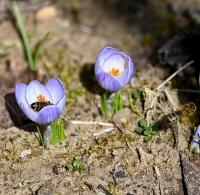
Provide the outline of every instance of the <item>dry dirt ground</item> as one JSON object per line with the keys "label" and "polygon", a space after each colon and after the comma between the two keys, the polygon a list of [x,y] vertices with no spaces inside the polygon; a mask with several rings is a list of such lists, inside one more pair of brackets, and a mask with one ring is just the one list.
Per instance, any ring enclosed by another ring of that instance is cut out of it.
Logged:
{"label": "dry dirt ground", "polygon": [[[187,172],[183,172],[184,165],[188,163],[188,154],[181,152],[188,149],[191,138],[191,133],[196,125],[189,123],[166,126],[162,125],[159,130],[159,134],[150,142],[144,142],[142,135],[139,140],[134,130],[138,127],[138,121],[146,116],[148,111],[148,122],[155,121],[163,121],[168,114],[174,111],[174,106],[163,91],[159,92],[159,101],[152,107],[150,106],[155,96],[150,89],[155,89],[168,75],[169,70],[153,64],[156,54],[155,48],[183,27],[186,21],[175,15],[168,17],[167,3],[159,3],[159,1],[135,1],[133,6],[130,0],[123,4],[118,1],[98,1],[86,0],[56,1],[52,2],[53,14],[42,9],[41,1],[24,1],[22,14],[33,49],[48,30],[51,34],[42,51],[37,71],[31,72],[26,69],[27,65],[24,54],[21,40],[15,26],[8,13],[4,11],[3,3],[10,1],[1,1],[0,47],[17,43],[17,47],[10,50],[4,55],[0,56],[0,91],[1,95],[0,106],[1,113],[0,122],[0,194],[4,195],[9,194],[24,195],[28,194],[49,195],[69,194],[128,195],[176,195],[199,194],[199,188],[188,189],[183,179]],[[75,124],[65,121],[65,132],[67,139],[55,146],[51,146],[47,149],[42,148],[38,139],[38,134],[33,123],[26,119],[16,105],[13,93],[15,84],[20,82],[29,83],[33,78],[45,83],[51,77],[59,77],[65,85],[67,96],[67,103],[62,115],[66,120],[83,121],[87,124]],[[102,116],[99,107],[100,89],[94,77],[93,70],[95,59],[99,51],[106,46],[112,46],[126,53],[132,57],[135,63],[135,76],[123,91],[125,107],[113,116]],[[67,169],[64,173],[56,175],[53,171],[55,164],[64,167],[73,162],[75,156],[80,156],[82,164],[86,165],[83,171],[72,171]],[[144,100],[132,98],[133,106],[131,110],[128,101],[129,93],[147,87]],[[167,91],[177,106],[189,100],[186,96],[182,102],[175,92]],[[96,137],[92,134],[107,129],[114,124],[113,129],[109,132]],[[30,154],[23,158],[19,157],[24,150],[29,150]],[[175,138],[172,129],[177,127],[179,135]],[[105,125],[90,123],[95,121],[109,123]],[[35,8],[31,3],[40,5]],[[197,80],[193,84],[198,86]],[[43,11],[41,16],[38,11]],[[162,112],[156,112],[162,108]]]}

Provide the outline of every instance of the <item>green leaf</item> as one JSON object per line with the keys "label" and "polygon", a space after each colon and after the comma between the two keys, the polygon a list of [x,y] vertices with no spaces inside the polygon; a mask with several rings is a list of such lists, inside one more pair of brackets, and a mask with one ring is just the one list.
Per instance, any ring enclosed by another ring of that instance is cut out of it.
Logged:
{"label": "green leaf", "polygon": [[136,99],[141,99],[141,94],[137,91],[133,92],[132,93],[133,97]]}
{"label": "green leaf", "polygon": [[73,167],[78,167],[80,163],[80,161],[74,160],[73,165]]}
{"label": "green leaf", "polygon": [[141,136],[139,135],[138,134],[135,138],[135,140],[139,140]]}
{"label": "green leaf", "polygon": [[112,114],[116,113],[118,111],[118,107],[119,101],[118,93],[115,93],[112,105],[112,111],[111,109]]}
{"label": "green leaf", "polygon": [[132,94],[133,98],[138,99],[144,100],[144,89],[140,89],[142,90],[132,92]]}
{"label": "green leaf", "polygon": [[153,122],[149,125],[153,131],[158,131],[160,123],[158,122]]}
{"label": "green leaf", "polygon": [[151,133],[152,135],[156,135],[158,132],[157,131],[153,131],[152,129]]}
{"label": "green leaf", "polygon": [[152,137],[153,136],[145,136],[144,139],[145,142],[147,142],[151,141]]}
{"label": "green leaf", "polygon": [[37,64],[37,60],[38,62],[39,55],[41,51],[41,49],[48,37],[49,37],[50,33],[51,32],[47,32],[43,38],[39,43],[37,47],[36,48],[35,53],[33,57],[35,67]]}
{"label": "green leaf", "polygon": [[147,120],[143,119],[142,118],[139,122],[140,126],[145,127],[149,126],[148,125],[148,124]]}
{"label": "green leaf", "polygon": [[192,153],[192,144],[193,143],[189,144],[189,153]]}
{"label": "green leaf", "polygon": [[19,44],[14,44],[12,45],[6,46],[1,49],[0,50],[0,55],[4,54],[6,51],[17,46]]}
{"label": "green leaf", "polygon": [[59,135],[58,136],[59,140],[64,141],[66,138],[64,131],[64,125],[63,120],[61,120],[59,126],[58,125],[59,129],[58,133]]}
{"label": "green leaf", "polygon": [[81,170],[85,169],[85,165],[81,164],[79,167],[79,170]]}
{"label": "green leaf", "polygon": [[156,121],[152,122],[148,125],[151,127],[153,127],[154,126],[156,122],[154,122]]}
{"label": "green leaf", "polygon": [[72,164],[68,164],[67,167],[69,170],[73,170],[74,166],[73,168]]}
{"label": "green leaf", "polygon": [[151,127],[150,127],[146,126],[148,127],[143,127],[143,130],[147,130],[150,131],[151,129]]}
{"label": "green leaf", "polygon": [[60,141],[64,141],[66,139],[64,131],[64,125],[62,120],[56,120],[51,123],[52,133],[52,138],[51,143],[52,145],[56,145],[57,141],[62,140]]}
{"label": "green leaf", "polygon": [[122,109],[123,107],[123,101],[121,93],[121,91],[117,91],[119,92],[115,93],[114,98],[112,105],[112,109],[111,110],[112,114],[113,114]]}
{"label": "green leaf", "polygon": [[135,129],[135,132],[141,134],[143,131],[144,130],[140,127],[139,127]]}
{"label": "green leaf", "polygon": [[80,161],[80,157],[79,156],[75,156],[74,158],[75,160]]}
{"label": "green leaf", "polygon": [[119,101],[118,110],[124,109],[123,108],[123,101],[121,93],[119,96]]}
{"label": "green leaf", "polygon": [[158,98],[160,99],[158,100],[161,105],[163,105],[164,104],[162,98]]}
{"label": "green leaf", "polygon": [[129,97],[129,105],[131,108],[132,110],[133,106],[133,103],[132,94],[130,94]]}
{"label": "green leaf", "polygon": [[74,167],[73,170],[74,171],[79,171],[79,168],[78,167]]}
{"label": "green leaf", "polygon": [[151,134],[149,130],[145,130],[144,133],[144,135],[148,135],[147,136]]}
{"label": "green leaf", "polygon": [[101,96],[101,106],[102,112],[104,115],[108,114],[108,108],[106,94],[106,90]]}

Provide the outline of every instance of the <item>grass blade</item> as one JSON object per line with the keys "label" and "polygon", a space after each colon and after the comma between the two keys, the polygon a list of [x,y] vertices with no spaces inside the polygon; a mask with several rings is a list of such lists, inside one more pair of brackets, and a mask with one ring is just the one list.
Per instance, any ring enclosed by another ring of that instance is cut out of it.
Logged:
{"label": "grass blade", "polygon": [[51,143],[52,145],[56,145],[56,140],[57,134],[55,120],[51,125],[52,130],[52,134]]}
{"label": "grass blade", "polygon": [[35,53],[33,59],[35,67],[37,64],[37,63],[41,49],[43,45],[49,36],[50,34],[50,32],[47,32],[43,38],[39,43],[36,48]]}
{"label": "grass blade", "polygon": [[172,91],[179,92],[194,93],[200,93],[200,90],[186,89],[182,89],[173,88],[169,89]]}
{"label": "grass blade", "polygon": [[28,38],[25,28],[19,8],[16,2],[17,1],[13,1],[13,8],[17,21],[23,42],[24,47],[26,54],[26,58],[27,56],[28,63],[31,69],[35,69],[36,68],[34,63],[32,54],[28,39]]}
{"label": "grass blade", "polygon": [[13,45],[6,46],[1,49],[0,50],[0,55],[4,54],[6,51],[19,45],[17,44],[11,44]]}

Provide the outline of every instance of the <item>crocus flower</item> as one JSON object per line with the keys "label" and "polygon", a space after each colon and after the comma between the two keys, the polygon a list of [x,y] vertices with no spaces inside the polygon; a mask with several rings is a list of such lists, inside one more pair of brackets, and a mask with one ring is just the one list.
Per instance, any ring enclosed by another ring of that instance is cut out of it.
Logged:
{"label": "crocus flower", "polygon": [[194,149],[194,147],[197,152],[199,152],[200,148],[200,125],[199,125],[194,135],[191,145],[192,149]]}
{"label": "crocus flower", "polygon": [[62,83],[59,78],[53,78],[47,82],[46,86],[45,86],[38,81],[36,80],[31,81],[28,85],[21,83],[20,83],[15,86],[15,94],[17,102],[20,107],[26,116],[33,121],[39,124],[44,125],[48,125],[59,117],[65,105],[66,101],[65,89]]}
{"label": "crocus flower", "polygon": [[102,50],[101,50],[97,57],[95,64],[95,74],[98,81],[101,87],[108,91],[114,92],[124,87],[130,80],[133,76],[134,72],[134,64],[132,60],[129,56],[122,52],[119,52],[118,50],[111,47],[106,47]]}

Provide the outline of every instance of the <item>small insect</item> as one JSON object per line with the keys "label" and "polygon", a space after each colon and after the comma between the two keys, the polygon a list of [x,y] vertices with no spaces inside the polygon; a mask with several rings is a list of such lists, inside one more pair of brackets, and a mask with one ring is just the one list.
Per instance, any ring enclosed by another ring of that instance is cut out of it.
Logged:
{"label": "small insect", "polygon": [[178,110],[169,114],[166,119],[165,124],[170,126],[173,132],[174,136],[174,147],[177,148],[178,148],[179,141],[178,126],[178,122],[187,123],[185,122],[190,122],[192,115],[194,115],[197,109],[195,104],[192,102],[188,102],[180,107],[180,110]]}
{"label": "small insect", "polygon": [[45,107],[50,105],[54,105],[49,101],[47,101],[45,96],[41,94],[39,94],[37,98],[39,100],[31,104],[31,108],[36,112],[38,112]]}
{"label": "small insect", "polygon": [[175,123],[179,121],[181,122],[185,122],[189,121],[189,118],[195,113],[197,109],[195,104],[193,102],[189,102],[185,104],[180,107],[180,110],[173,112],[168,115],[166,119],[166,124],[171,124]]}
{"label": "small insect", "polygon": [[50,105],[54,105],[49,101],[43,102],[36,101],[38,102],[35,102],[31,104],[31,108],[36,112],[38,112],[45,107]]}

